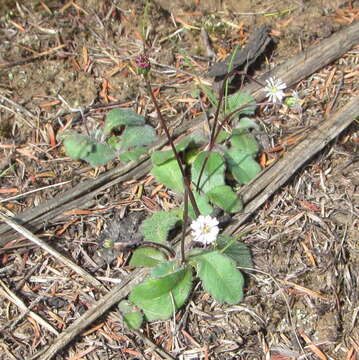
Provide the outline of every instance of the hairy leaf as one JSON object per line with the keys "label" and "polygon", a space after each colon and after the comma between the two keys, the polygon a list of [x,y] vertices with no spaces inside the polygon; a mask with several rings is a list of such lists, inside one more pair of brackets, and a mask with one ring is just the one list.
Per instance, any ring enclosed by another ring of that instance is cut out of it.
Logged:
{"label": "hairy leaf", "polygon": [[80,159],[88,162],[93,166],[101,166],[105,164],[116,157],[116,153],[111,147],[106,144],[99,143],[92,139],[87,136],[79,134],[72,134],[65,137],[63,142],[66,152],[68,156],[75,160]]}
{"label": "hairy leaf", "polygon": [[225,155],[229,169],[234,177],[238,183],[242,184],[246,184],[250,182],[255,176],[261,172],[261,167],[253,158],[250,154],[242,153],[234,149],[231,149],[227,151],[226,150]]}
{"label": "hairy leaf", "polygon": [[217,239],[217,248],[224,254],[231,258],[235,261],[237,266],[242,267],[253,268],[253,264],[251,254],[249,249],[246,245],[231,237],[224,234],[220,234]]}
{"label": "hairy leaf", "polygon": [[226,185],[222,185],[213,188],[206,194],[211,202],[219,207],[225,211],[230,213],[234,213],[240,211],[243,207],[243,203],[237,195],[231,188],[230,186]]}
{"label": "hairy leaf", "polygon": [[134,150],[123,152],[125,153],[121,153],[120,156],[119,155],[121,161],[126,162],[133,161],[137,161],[140,157],[142,155],[149,151],[147,147],[139,147],[137,148],[132,149]]}
{"label": "hairy leaf", "polygon": [[259,146],[255,138],[252,134],[245,130],[240,130],[234,129],[233,132],[231,139],[232,148],[242,153],[250,154],[250,155],[254,156],[258,153],[259,149]]}
{"label": "hairy leaf", "polygon": [[145,146],[152,144],[157,138],[155,130],[151,126],[147,125],[141,126],[127,126],[121,137],[121,149],[128,149],[132,147],[136,147]]}
{"label": "hairy leaf", "polygon": [[242,273],[235,268],[235,262],[226,256],[217,251],[210,251],[191,258],[196,268],[198,276],[200,277],[204,289],[211,294],[216,301],[220,303],[237,304],[243,299],[243,293],[244,279]]}
{"label": "hairy leaf", "polygon": [[[238,109],[242,106],[248,104],[255,104],[256,102],[254,98],[249,94],[245,93],[235,93],[235,94],[228,96],[226,100],[227,104],[226,114],[228,114]],[[253,115],[255,111],[256,105],[252,106],[249,106],[244,108],[239,111],[238,110],[238,114]]]}
{"label": "hairy leaf", "polygon": [[206,158],[208,156],[208,159],[204,168],[201,178],[199,189],[205,193],[206,193],[216,186],[225,185],[224,177],[225,169],[225,164],[224,160],[220,154],[216,152],[209,153],[204,151],[197,155],[192,165],[192,182],[197,186],[198,181]]}
{"label": "hairy leaf", "polygon": [[88,136],[76,133],[71,132],[70,135],[64,135],[63,145],[64,145],[66,153],[68,156],[75,160],[82,159],[90,152],[94,143]]}
{"label": "hairy leaf", "polygon": [[143,320],[143,314],[134,307],[130,302],[126,300],[122,300],[118,305],[118,309],[122,314],[125,322],[127,326],[131,329],[138,329],[141,327]]}
{"label": "hairy leaf", "polygon": [[104,133],[109,134],[112,129],[121,125],[126,125],[135,126],[144,125],[145,121],[144,116],[138,114],[132,110],[128,109],[117,108],[113,109],[107,114],[104,127]]}
{"label": "hairy leaf", "polygon": [[91,148],[91,150],[87,155],[82,158],[83,160],[88,162],[90,165],[95,166],[101,166],[107,164],[108,162],[116,157],[116,152],[109,146],[107,144],[95,143]]}
{"label": "hairy leaf", "polygon": [[173,190],[179,193],[183,193],[184,189],[183,184],[181,172],[178,164],[176,160],[172,159],[158,166],[154,166],[151,172],[155,177],[158,182],[163,184],[167,186]]}
{"label": "hairy leaf", "polygon": [[236,127],[236,129],[240,130],[249,129],[254,129],[258,131],[260,130],[260,128],[259,126],[254,120],[247,117],[244,117],[240,119],[239,123]]}
{"label": "hairy leaf", "polygon": [[152,216],[144,220],[141,225],[140,230],[144,236],[145,240],[153,242],[164,243],[167,239],[170,230],[174,228],[176,224],[179,220],[177,216],[171,212],[161,211],[157,211]]}
{"label": "hairy leaf", "polygon": [[166,260],[166,257],[164,253],[158,249],[151,247],[142,247],[135,250],[132,255],[129,265],[135,267],[151,267],[155,266],[165,260]]}
{"label": "hairy leaf", "polygon": [[171,317],[178,308],[182,306],[189,296],[192,285],[192,270],[188,267],[173,266],[173,262],[160,264],[155,268],[153,269],[152,274],[157,272],[162,276],[158,277],[153,277],[153,275],[147,280],[133,289],[129,297],[130,301],[142,309],[148,321],[161,320],[165,320]]}

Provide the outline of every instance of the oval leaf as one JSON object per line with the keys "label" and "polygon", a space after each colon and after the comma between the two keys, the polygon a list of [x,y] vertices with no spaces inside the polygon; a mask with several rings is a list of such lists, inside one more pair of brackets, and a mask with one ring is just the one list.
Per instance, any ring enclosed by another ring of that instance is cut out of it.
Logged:
{"label": "oval leaf", "polygon": [[119,157],[121,161],[127,162],[132,161],[137,161],[140,157],[142,155],[149,151],[147,147],[139,147],[137,148],[132,149],[134,150],[123,152],[125,153],[121,153]]}
{"label": "oval leaf", "polygon": [[148,125],[142,126],[128,126],[125,130],[121,137],[121,149],[128,149],[132,147],[136,147],[145,146],[152,144],[157,138],[154,128]]}
{"label": "oval leaf", "polygon": [[259,146],[255,138],[252,134],[245,130],[233,130],[233,134],[231,138],[231,142],[232,148],[243,153],[249,154],[253,156],[257,154],[259,150]]}
{"label": "oval leaf", "polygon": [[89,137],[81,134],[73,133],[70,135],[64,136],[63,144],[65,148],[66,154],[74,160],[83,159],[91,150],[93,143]]}
{"label": "oval leaf", "polygon": [[[228,96],[226,100],[227,104],[226,114],[228,114],[238,109],[242,106],[248,104],[255,104],[256,102],[252,95],[251,95],[247,93],[235,93],[235,94]],[[244,108],[239,111],[238,110],[238,114],[253,115],[255,111],[256,105],[252,105]]]}
{"label": "oval leaf", "polygon": [[101,166],[106,164],[117,156],[115,151],[109,146],[106,144],[96,143],[94,142],[89,153],[86,156],[82,157],[83,160],[88,162],[90,165],[95,166]]}
{"label": "oval leaf", "polygon": [[151,160],[154,165],[160,165],[170,160],[175,158],[175,156],[172,150],[167,150],[163,151],[155,151],[151,156]]}
{"label": "oval leaf", "polygon": [[116,152],[109,145],[105,144],[99,143],[92,139],[87,136],[79,134],[71,134],[73,135],[66,136],[63,142],[66,152],[68,156],[75,160],[81,159],[87,162],[93,166],[100,166],[104,165],[108,162],[116,157]]}
{"label": "oval leaf", "polygon": [[218,206],[225,211],[230,213],[234,213],[240,211],[243,207],[243,203],[237,195],[232,189],[231,187],[226,185],[221,185],[223,186],[218,186],[210,190],[207,194],[210,201],[214,204]]}
{"label": "oval leaf", "polygon": [[132,255],[129,265],[135,267],[151,267],[155,266],[165,260],[166,260],[166,258],[165,254],[161,251],[155,248],[151,247],[142,247],[135,250]]}
{"label": "oval leaf", "polygon": [[[166,162],[171,159],[172,159],[176,158],[172,150],[164,150],[162,151],[155,151],[151,156],[152,163],[155,165],[160,165]],[[184,151],[189,145],[192,141],[192,137],[185,137],[180,143],[175,146],[178,153],[179,152]]]}
{"label": "oval leaf", "polygon": [[167,186],[173,190],[179,193],[183,193],[184,190],[181,172],[177,162],[174,158],[171,160],[166,162],[158,166],[154,166],[151,172],[155,177],[158,182],[163,184]]}
{"label": "oval leaf", "polygon": [[250,182],[255,176],[261,172],[261,167],[253,158],[250,154],[242,153],[234,149],[231,149],[227,151],[226,150],[225,155],[228,166],[233,176],[239,184],[246,184]]}
{"label": "oval leaf", "polygon": [[229,257],[235,261],[237,266],[249,268],[253,268],[253,264],[251,254],[249,248],[243,243],[227,235],[223,234],[218,236],[217,241],[217,247],[221,252]]}
{"label": "oval leaf", "polygon": [[235,268],[235,262],[226,256],[216,251],[206,252],[192,258],[197,270],[197,273],[201,280],[204,289],[211,294],[216,301],[220,303],[237,304],[243,299],[243,293],[244,279],[242,273]]}
{"label": "oval leaf", "polygon": [[[201,215],[205,215],[203,216],[209,215],[213,212],[213,208],[212,207],[209,203],[207,196],[205,194],[199,195],[196,191],[192,191],[197,205]],[[188,207],[188,215],[193,219],[197,218],[196,217],[193,207],[190,201],[189,200]]]}
{"label": "oval leaf", "polygon": [[259,126],[254,120],[247,117],[244,117],[240,119],[239,123],[236,127],[236,129],[242,130],[245,129],[254,129],[258,131],[260,131],[260,127]]}
{"label": "oval leaf", "polygon": [[132,110],[128,109],[117,108],[111,110],[107,115],[105,120],[104,131],[106,134],[110,133],[112,129],[121,125],[129,125],[133,126],[144,125],[145,121],[144,116],[138,114]]}
{"label": "oval leaf", "polygon": [[143,320],[143,315],[141,312],[136,310],[136,309],[130,302],[126,300],[122,300],[118,305],[118,308],[121,313],[126,324],[130,329],[138,329],[141,327]]}
{"label": "oval leaf", "polygon": [[[192,270],[188,267],[182,268],[167,275],[157,278],[151,278],[133,289],[130,295],[130,301],[142,309],[148,321],[161,320],[165,320],[171,317],[178,308],[182,306],[189,296],[192,285]],[[163,264],[158,265],[163,268]]]}
{"label": "oval leaf", "polygon": [[[203,151],[197,155],[192,165],[192,181],[197,187],[198,180],[201,173],[202,172],[201,180],[199,185],[199,189],[205,193],[206,193],[216,186],[224,185],[225,183],[224,179],[225,167],[225,163],[223,157],[219,153],[215,152],[209,152]],[[201,170],[208,155],[208,158],[203,171]]]}
{"label": "oval leaf", "polygon": [[162,211],[158,211],[148,218],[143,221],[140,228],[141,231],[144,236],[145,240],[153,242],[164,243],[167,239],[168,234],[170,230],[174,228],[179,219],[176,215],[171,212]]}

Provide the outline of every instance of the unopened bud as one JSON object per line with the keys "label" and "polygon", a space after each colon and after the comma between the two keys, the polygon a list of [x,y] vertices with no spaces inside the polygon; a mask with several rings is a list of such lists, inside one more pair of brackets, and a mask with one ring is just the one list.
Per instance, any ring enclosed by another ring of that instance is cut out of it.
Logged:
{"label": "unopened bud", "polygon": [[147,54],[145,53],[143,53],[136,57],[135,61],[137,65],[137,70],[139,74],[147,74],[150,70],[151,67],[149,59]]}

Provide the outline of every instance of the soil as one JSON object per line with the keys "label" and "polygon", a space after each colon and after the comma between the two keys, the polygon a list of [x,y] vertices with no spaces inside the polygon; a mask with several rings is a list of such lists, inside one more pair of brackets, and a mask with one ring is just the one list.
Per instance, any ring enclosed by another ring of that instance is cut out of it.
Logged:
{"label": "soil", "polygon": [[[359,1],[330,0],[285,0],[278,2],[267,0],[152,1],[146,6],[145,1],[78,0],[71,2],[57,0],[16,2],[4,0],[0,3],[0,188],[0,211],[10,216],[21,213],[63,193],[75,185],[117,166],[116,162],[94,170],[84,163],[69,159],[55,136],[66,128],[85,133],[87,127],[99,127],[112,103],[121,103],[146,115],[152,124],[161,131],[142,79],[136,74],[134,58],[144,49],[143,28],[146,48],[152,61],[151,80],[165,117],[172,129],[180,122],[191,121],[202,110],[199,104],[192,108],[197,76],[204,78],[209,64],[207,49],[200,35],[201,27],[207,30],[218,59],[222,59],[238,45],[244,46],[252,30],[263,24],[270,25],[275,44],[252,72],[254,77],[326,38],[359,17]],[[142,333],[178,359],[355,359],[359,354],[358,310],[359,306],[359,220],[358,122],[351,127],[308,164],[260,210],[242,230],[247,234],[241,238],[251,249],[256,270],[248,274],[244,301],[237,306],[219,305],[197,286],[192,298],[174,321],[147,324]],[[143,218],[158,209],[171,210],[180,200],[170,190],[160,188],[150,174],[139,181],[129,181],[104,192],[85,207],[46,223],[40,236],[102,280],[125,277],[130,252],[108,253],[105,262],[98,261],[98,246],[115,221]],[[63,331],[101,295],[41,249],[22,243],[13,242],[0,251],[0,280],[29,307],[59,331]],[[302,110],[298,113],[275,109],[261,109],[256,120],[266,129],[272,146],[294,135],[296,131],[324,119],[326,107],[333,97],[333,90],[340,88],[337,104],[358,93],[358,47],[324,69],[294,86],[303,99]],[[55,359],[159,359],[158,355],[137,335],[124,326],[116,309],[112,309],[84,333],[56,355]],[[0,333],[2,338],[0,359],[28,359],[33,354],[57,338],[29,317],[21,316],[23,310],[0,291]],[[89,110],[83,119],[80,110]],[[272,153],[270,160],[283,155]],[[179,120],[186,110],[190,115]],[[111,280],[105,285],[114,286]]]}

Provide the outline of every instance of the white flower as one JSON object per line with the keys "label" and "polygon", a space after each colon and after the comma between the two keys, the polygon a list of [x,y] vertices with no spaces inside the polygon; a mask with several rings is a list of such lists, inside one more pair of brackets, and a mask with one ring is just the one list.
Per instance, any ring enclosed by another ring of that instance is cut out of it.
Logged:
{"label": "white flower", "polygon": [[219,232],[219,228],[218,225],[219,223],[217,219],[212,217],[208,215],[206,216],[200,215],[196,220],[192,222],[191,226],[193,239],[195,241],[200,242],[205,245],[209,244],[215,241]]}
{"label": "white flower", "polygon": [[283,91],[287,86],[286,84],[279,79],[276,79],[272,77],[271,77],[267,80],[266,81],[267,85],[263,90],[263,91],[267,92],[266,97],[268,97],[270,102],[277,103],[281,103],[283,98],[285,95]]}

